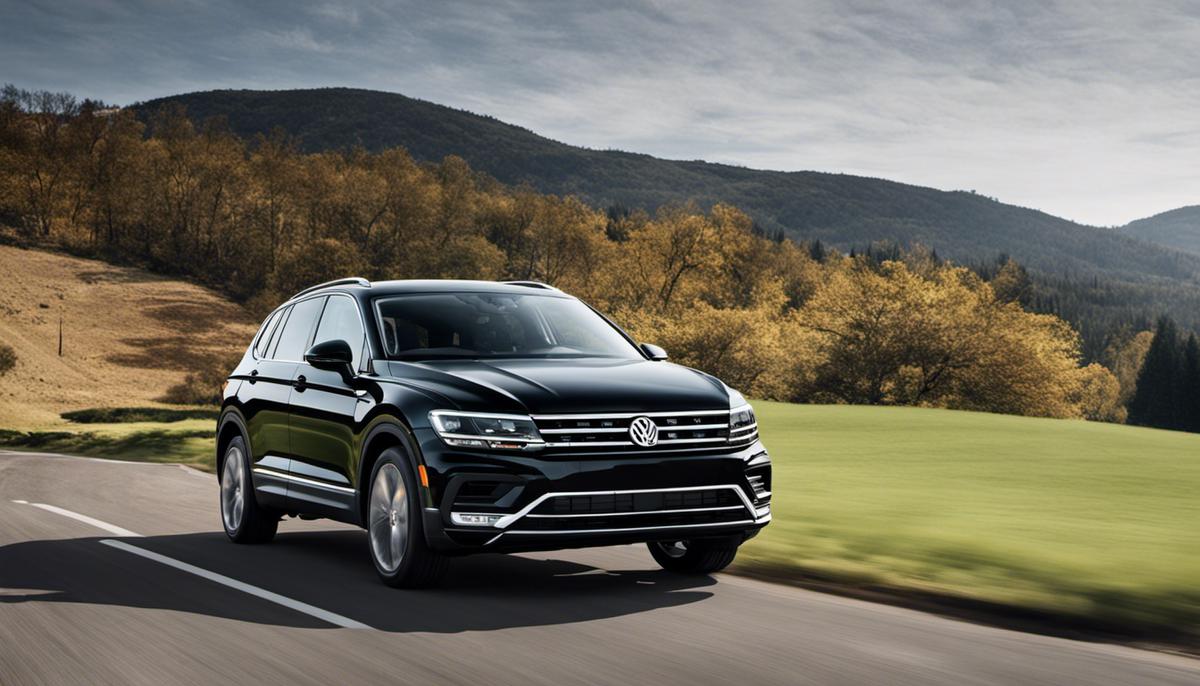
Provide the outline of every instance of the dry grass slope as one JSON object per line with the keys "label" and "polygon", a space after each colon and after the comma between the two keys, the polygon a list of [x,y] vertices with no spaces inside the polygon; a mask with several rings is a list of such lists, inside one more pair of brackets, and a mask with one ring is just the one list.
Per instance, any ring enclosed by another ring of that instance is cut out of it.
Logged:
{"label": "dry grass slope", "polygon": [[[13,347],[18,357],[16,368],[0,379],[0,428],[29,430],[60,424],[59,412],[96,407],[157,405],[168,388],[183,381],[185,374],[212,361],[242,352],[257,326],[241,307],[204,288],[139,270],[48,252],[0,246],[0,341]],[[64,356],[57,356],[59,317],[64,329]]]}

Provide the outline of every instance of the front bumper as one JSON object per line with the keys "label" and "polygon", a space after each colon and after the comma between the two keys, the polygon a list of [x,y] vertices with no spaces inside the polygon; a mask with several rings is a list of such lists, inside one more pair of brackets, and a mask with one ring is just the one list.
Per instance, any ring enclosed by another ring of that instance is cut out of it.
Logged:
{"label": "front bumper", "polygon": [[760,441],[733,452],[689,451],[556,456],[552,455],[472,453],[448,449],[432,432],[417,432],[431,484],[424,508],[425,535],[432,548],[447,553],[562,549],[649,541],[723,537],[749,538],[770,521],[770,460]]}

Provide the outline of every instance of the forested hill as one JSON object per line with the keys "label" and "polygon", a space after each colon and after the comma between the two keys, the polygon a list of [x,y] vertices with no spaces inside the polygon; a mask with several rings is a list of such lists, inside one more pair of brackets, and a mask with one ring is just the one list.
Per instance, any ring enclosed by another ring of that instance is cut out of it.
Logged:
{"label": "forested hill", "polygon": [[401,145],[419,159],[435,161],[452,154],[507,184],[527,183],[541,192],[577,195],[595,205],[653,209],[666,203],[694,200],[704,208],[716,202],[729,202],[747,211],[766,231],[782,230],[794,238],[815,239],[846,249],[881,241],[926,245],[953,259],[966,262],[990,260],[1005,253],[1037,271],[1070,278],[1104,276],[1131,283],[1168,280],[1172,289],[1200,275],[1200,256],[1186,255],[1100,228],[1085,226],[1033,210],[1007,205],[970,192],[938,190],[865,177],[813,172],[774,172],[696,161],[674,161],[619,151],[597,151],[560,143],[498,120],[391,93],[333,87],[329,89],[278,91],[223,90],[174,96],[134,106],[144,118],[168,103],[182,103],[195,121],[224,116],[233,131],[245,137],[280,127],[296,138],[303,151],[315,151],[362,146],[372,151]]}
{"label": "forested hill", "polygon": [[1164,212],[1154,216],[1132,222],[1119,229],[1125,235],[1169,247],[1200,254],[1200,205],[1195,205]]}

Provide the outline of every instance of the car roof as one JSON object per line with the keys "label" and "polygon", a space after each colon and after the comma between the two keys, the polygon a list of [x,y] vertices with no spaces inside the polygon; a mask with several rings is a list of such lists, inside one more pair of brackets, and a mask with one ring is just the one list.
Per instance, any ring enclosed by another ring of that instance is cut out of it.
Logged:
{"label": "car roof", "polygon": [[303,290],[289,298],[289,302],[304,296],[333,292],[347,292],[363,297],[370,297],[416,293],[479,292],[502,294],[524,295],[533,294],[570,297],[561,291],[547,284],[533,281],[511,281],[503,282],[479,280],[426,279],[420,280],[390,280],[371,282],[359,277],[350,277],[320,284]]}

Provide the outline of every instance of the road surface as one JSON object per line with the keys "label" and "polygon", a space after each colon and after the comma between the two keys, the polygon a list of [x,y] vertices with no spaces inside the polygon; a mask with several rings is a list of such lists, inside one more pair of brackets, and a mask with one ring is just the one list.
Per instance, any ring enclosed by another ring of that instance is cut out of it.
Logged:
{"label": "road surface", "polygon": [[443,588],[429,591],[393,591],[376,581],[360,530],[324,522],[285,521],[274,544],[236,547],[220,531],[215,477],[186,468],[0,451],[0,684],[54,683],[457,684],[864,684],[1191,684],[1200,684],[1200,660],[991,628],[917,612],[735,577],[687,578],[660,572],[641,546],[509,556],[485,555],[457,560]]}

